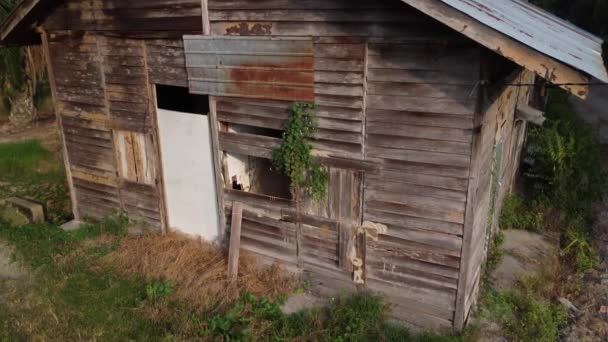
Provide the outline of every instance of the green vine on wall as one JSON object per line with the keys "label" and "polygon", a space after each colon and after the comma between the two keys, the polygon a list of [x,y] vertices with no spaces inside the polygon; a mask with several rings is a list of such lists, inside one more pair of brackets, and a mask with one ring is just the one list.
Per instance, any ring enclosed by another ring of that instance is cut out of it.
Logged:
{"label": "green vine on wall", "polygon": [[308,141],[317,130],[315,110],[317,106],[307,103],[295,103],[290,109],[290,116],[286,124],[281,146],[272,152],[272,163],[275,168],[290,178],[291,182],[291,191],[296,201],[300,201],[300,197],[303,193],[307,193],[316,199],[320,199],[324,197],[326,193],[329,176],[327,169],[316,162],[312,155],[312,147]]}

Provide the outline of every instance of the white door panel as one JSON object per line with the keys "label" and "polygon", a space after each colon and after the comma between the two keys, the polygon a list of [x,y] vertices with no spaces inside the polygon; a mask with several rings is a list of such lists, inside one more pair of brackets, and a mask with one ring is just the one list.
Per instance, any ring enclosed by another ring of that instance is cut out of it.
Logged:
{"label": "white door panel", "polygon": [[209,117],[205,115],[184,113],[161,109],[157,109],[165,191],[169,227],[191,235],[201,236],[207,240],[214,241],[219,237],[219,228],[218,211],[210,128]]}

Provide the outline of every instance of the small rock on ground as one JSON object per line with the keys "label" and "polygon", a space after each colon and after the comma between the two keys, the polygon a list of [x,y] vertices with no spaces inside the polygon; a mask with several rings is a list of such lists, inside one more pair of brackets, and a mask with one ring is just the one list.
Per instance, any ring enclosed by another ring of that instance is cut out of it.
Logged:
{"label": "small rock on ground", "polygon": [[17,263],[12,260],[12,256],[13,250],[7,245],[0,240],[0,281],[7,280],[15,280],[23,277],[27,274],[25,270]]}

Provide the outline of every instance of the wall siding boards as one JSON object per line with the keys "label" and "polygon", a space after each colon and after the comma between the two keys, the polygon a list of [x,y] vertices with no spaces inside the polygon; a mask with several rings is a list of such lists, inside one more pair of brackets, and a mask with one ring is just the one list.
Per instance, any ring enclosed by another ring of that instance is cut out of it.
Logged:
{"label": "wall siding boards", "polygon": [[142,41],[112,38],[91,34],[75,34],[67,32],[52,32],[50,36],[49,49],[50,60],[56,75],[55,82],[57,106],[65,134],[66,150],[70,161],[74,188],[80,216],[101,219],[117,210],[124,210],[131,219],[145,222],[155,229],[162,229],[161,205],[157,183],[157,153],[155,139],[151,132],[153,124],[149,106],[148,83],[145,49]]}
{"label": "wall siding boards", "polygon": [[[367,69],[365,158],[382,164],[380,174],[371,176],[365,181],[364,220],[385,224],[387,228],[376,241],[368,241],[366,270],[369,287],[387,293],[391,302],[399,303],[393,314],[415,325],[428,326],[451,326],[455,308],[462,244],[462,236],[467,195],[467,172],[470,162],[471,145],[479,75],[471,61],[479,61],[479,51],[475,46],[443,44],[385,42],[368,44]],[[443,70],[451,75],[448,85],[444,81]],[[465,70],[461,75],[451,70]],[[434,265],[435,269],[420,265]]]}

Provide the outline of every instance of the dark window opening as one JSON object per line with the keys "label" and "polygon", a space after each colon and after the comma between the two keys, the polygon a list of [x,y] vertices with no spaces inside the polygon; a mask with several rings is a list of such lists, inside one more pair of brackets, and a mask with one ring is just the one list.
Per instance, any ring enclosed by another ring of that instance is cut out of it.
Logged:
{"label": "dark window opening", "polygon": [[237,190],[267,196],[292,200],[290,188],[290,179],[286,176],[274,169],[270,160],[263,158],[230,153],[225,154],[227,169],[225,174],[230,180],[230,189]]}
{"label": "dark window opening", "polygon": [[290,190],[290,178],[278,172],[274,169],[270,160],[261,158],[254,158],[255,170],[252,180],[250,192],[279,198],[290,199],[292,198]]}
{"label": "dark window opening", "polygon": [[190,94],[188,88],[163,85],[156,85],[156,95],[158,108],[168,110],[187,113],[200,114],[205,115],[209,113],[209,96],[205,95]]}
{"label": "dark window opening", "polygon": [[275,129],[258,127],[247,125],[240,124],[228,123],[228,131],[231,132],[251,134],[268,137],[277,138],[281,139],[284,131]]}

